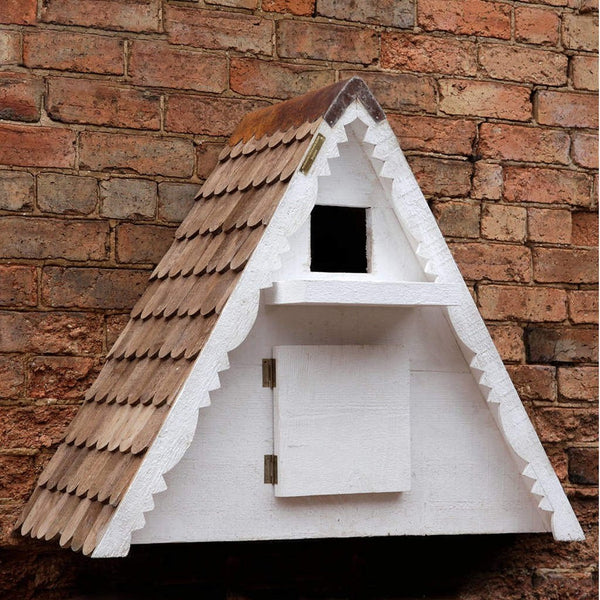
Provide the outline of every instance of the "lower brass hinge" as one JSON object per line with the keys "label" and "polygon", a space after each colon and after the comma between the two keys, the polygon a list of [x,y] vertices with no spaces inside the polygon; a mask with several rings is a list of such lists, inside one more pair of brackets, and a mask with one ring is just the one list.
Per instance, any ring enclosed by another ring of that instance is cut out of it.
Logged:
{"label": "lower brass hinge", "polygon": [[277,456],[275,455],[264,455],[264,484],[278,484]]}
{"label": "lower brass hinge", "polygon": [[274,388],[276,385],[276,364],[275,359],[271,358],[262,359],[262,373],[263,387]]}

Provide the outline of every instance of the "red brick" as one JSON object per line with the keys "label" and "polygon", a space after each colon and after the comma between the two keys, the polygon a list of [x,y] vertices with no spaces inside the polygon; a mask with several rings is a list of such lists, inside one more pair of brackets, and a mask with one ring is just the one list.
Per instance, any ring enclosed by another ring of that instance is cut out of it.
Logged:
{"label": "red brick", "polygon": [[556,370],[554,367],[538,365],[514,365],[508,367],[508,371],[521,399],[533,401],[555,401],[557,392],[556,389]]}
{"label": "red brick", "polygon": [[0,23],[26,25],[34,24],[36,21],[37,0],[3,0],[0,4]]}
{"label": "red brick", "polygon": [[534,263],[534,277],[536,282],[598,283],[597,256],[597,250],[592,249],[550,248],[535,248],[533,253]]}
{"label": "red brick", "polygon": [[117,178],[100,182],[100,197],[101,201],[100,212],[102,216],[119,219],[153,219],[156,213],[157,201],[157,186],[156,182],[142,179]]}
{"label": "red brick", "polygon": [[488,330],[503,361],[518,362],[523,361],[525,354],[525,348],[523,338],[523,330],[519,325],[489,325]]}
{"label": "red brick", "polygon": [[477,127],[474,121],[463,119],[456,120],[452,119],[424,116],[390,115],[388,119],[392,128],[398,137],[403,151],[416,150],[426,152],[433,152],[451,155],[471,155],[473,151],[473,145],[477,132]]}
{"label": "red brick", "polygon": [[455,201],[438,202],[433,203],[432,210],[437,220],[439,226],[444,235],[448,237],[475,238],[479,236],[479,229],[480,207],[478,203],[474,203]]}
{"label": "red brick", "polygon": [[532,84],[559,85],[565,84],[567,80],[568,57],[564,54],[540,49],[535,49],[517,46],[510,46],[503,44],[482,44],[479,50],[479,62],[483,73],[495,79],[501,79],[517,81]]}
{"label": "red brick", "polygon": [[594,12],[598,12],[598,0],[580,0],[580,4],[579,8],[581,13]]}
{"label": "red brick", "polygon": [[266,11],[291,14],[303,16],[312,16],[313,12],[315,9],[316,0],[262,0],[262,11]]}
{"label": "red brick", "polygon": [[571,155],[575,163],[584,167],[595,169],[598,168],[598,136],[595,134],[589,134],[581,132],[573,132],[572,137]]}
{"label": "red brick", "polygon": [[379,39],[376,31],[362,27],[350,27],[319,23],[298,22],[290,20],[282,20],[277,22],[277,49],[279,56],[289,58],[307,58],[367,64],[375,62],[379,54]]}
{"label": "red brick", "polygon": [[538,168],[507,166],[504,170],[504,199],[513,202],[531,202],[551,204],[567,204],[575,206],[589,206],[591,181],[587,175],[574,171]]}
{"label": "red brick", "polygon": [[566,453],[564,448],[558,445],[546,443],[544,448],[552,466],[559,480],[563,484],[568,483],[568,462]]}
{"label": "red brick", "polygon": [[200,188],[197,184],[182,184],[176,183],[164,182],[159,184],[158,189],[159,198],[158,205],[159,218],[165,221],[178,223],[182,221],[189,212],[194,203],[194,199]]}
{"label": "red brick", "polygon": [[475,170],[473,180],[473,187],[471,195],[474,198],[496,200],[500,199],[502,195],[503,180],[502,169],[501,165],[479,161],[475,163]]}
{"label": "red brick", "polygon": [[317,11],[319,15],[336,19],[362,22],[378,25],[402,28],[412,27],[414,23],[414,0],[355,0],[348,2],[337,0],[317,0]]}
{"label": "red brick", "polygon": [[569,317],[573,323],[579,323],[598,324],[598,290],[569,290]]}
{"label": "red brick", "polygon": [[317,70],[308,66],[272,62],[248,58],[232,58],[230,68],[230,86],[232,90],[241,94],[285,99],[303,94],[309,91],[323,87],[333,82],[334,76],[333,71]]}
{"label": "red brick", "polygon": [[7,31],[0,31],[0,65],[13,65],[21,63],[21,36],[19,32]]}
{"label": "red brick", "polygon": [[174,229],[169,227],[140,224],[126,223],[118,226],[116,232],[116,257],[119,262],[130,263],[158,263],[173,242],[174,234]]}
{"label": "red brick", "polygon": [[538,326],[528,328],[527,332],[528,362],[535,363],[577,363],[598,362],[598,333],[596,329],[585,329],[568,327],[556,328]]}
{"label": "red brick", "polygon": [[482,216],[481,229],[483,237],[488,239],[504,241],[525,241],[527,222],[527,213],[525,208],[520,207],[486,203],[483,207]]}
{"label": "red brick", "polygon": [[597,440],[597,411],[590,409],[540,407],[533,413],[533,420],[535,427],[542,442],[562,442],[567,441],[588,442]]}
{"label": "red brick", "polygon": [[30,211],[33,207],[34,193],[35,189],[33,176],[28,173],[22,172],[0,172],[0,210],[23,211]]}
{"label": "red brick", "polygon": [[511,7],[503,3],[478,0],[418,0],[418,25],[428,31],[441,30],[458,34],[494,37],[504,39],[511,39]]}
{"label": "red brick", "polygon": [[47,113],[53,120],[69,123],[77,123],[156,130],[160,128],[160,97],[149,92],[129,88],[104,81],[95,81],[67,78],[54,79],[50,78],[46,106]]}
{"label": "red brick", "polygon": [[539,123],[563,127],[598,128],[598,95],[543,90],[536,93],[536,117]]}
{"label": "red brick", "polygon": [[35,306],[37,303],[37,281],[36,268],[31,266],[5,265],[0,265],[0,306]]}
{"label": "red brick", "polygon": [[572,483],[584,485],[598,485],[598,448],[568,448],[569,472],[569,478]]}
{"label": "red brick", "polygon": [[109,223],[87,221],[63,220],[43,218],[5,216],[0,218],[0,255],[7,258],[22,258],[37,259],[62,258],[75,261],[102,260],[107,258],[107,251],[109,240]]}
{"label": "red brick", "polygon": [[41,19],[45,22],[79,26],[140,32],[151,32],[159,30],[159,10],[160,2],[156,0],[129,0],[125,2],[115,2],[111,0],[45,0],[42,4]]}
{"label": "red brick", "polygon": [[206,135],[223,136],[229,136],[241,120],[247,113],[267,105],[269,103],[263,101],[229,98],[214,98],[186,95],[170,95],[167,100],[165,126],[168,131]]}
{"label": "red brick", "polygon": [[571,231],[572,227],[571,216],[571,212],[567,210],[528,208],[528,240],[536,242],[541,242],[557,244],[569,244],[571,241]]}
{"label": "red brick", "polygon": [[572,215],[573,228],[572,226],[572,243],[577,246],[587,246],[598,247],[598,214],[594,212],[574,212]]}
{"label": "red brick", "polygon": [[566,293],[563,289],[535,287],[484,285],[478,287],[478,295],[481,313],[484,319],[495,320],[514,320],[536,322],[555,322],[562,321],[567,318],[566,299]]}
{"label": "red brick", "polygon": [[64,267],[44,267],[42,277],[42,301],[46,306],[71,308],[116,309],[130,309],[135,303],[147,286],[149,272],[144,270]]}
{"label": "red brick", "polygon": [[96,355],[102,351],[103,325],[101,316],[96,314],[49,312],[28,312],[2,311],[0,315],[0,330],[4,333],[0,338],[0,352],[21,352],[47,354],[61,354]]}
{"label": "red brick", "polygon": [[187,45],[204,49],[221,49],[272,55],[272,21],[258,16],[222,11],[209,11],[205,9],[166,6],[166,14],[165,27],[170,43]]}
{"label": "red brick", "polygon": [[[195,159],[192,141],[176,138],[158,137],[124,134],[111,134],[96,132],[83,132],[80,139],[80,167],[97,171],[109,170],[179,177],[190,177],[193,172]],[[221,100],[222,111],[224,104]]]}
{"label": "red brick", "polygon": [[135,41],[132,46],[129,62],[129,75],[132,82],[139,85],[152,86],[222,93],[227,87],[227,61],[226,57],[175,48],[163,42],[145,41]]}
{"label": "red brick", "polygon": [[84,392],[93,382],[98,372],[96,361],[91,358],[67,356],[39,356],[33,358],[28,366],[29,374],[27,395],[32,398],[41,399],[78,400],[82,400]]}
{"label": "red brick", "polygon": [[24,63],[27,67],[119,75],[124,74],[124,41],[112,37],[59,31],[40,30],[25,34],[23,42],[23,55]]}
{"label": "red brick", "polygon": [[518,245],[497,244],[487,242],[483,243],[452,243],[450,248],[464,278],[468,280],[479,280],[528,282],[531,277],[530,254],[528,248]]}
{"label": "red brick", "polygon": [[571,59],[571,75],[574,87],[580,89],[594,91],[598,91],[598,60],[596,56],[573,56]]}
{"label": "red brick", "polygon": [[429,73],[439,73],[453,75],[475,75],[477,71],[476,54],[476,45],[471,41],[415,34],[389,32],[382,34],[381,45],[381,64],[383,68]]}
{"label": "red brick", "polygon": [[0,454],[0,473],[2,473],[2,485],[0,488],[0,499],[7,500],[19,500],[24,503],[31,492],[31,487],[39,473],[35,469],[36,458],[34,454],[25,454],[17,452],[13,454]]}
{"label": "red brick", "polygon": [[563,17],[563,44],[568,48],[578,50],[598,51],[598,15],[590,15],[565,14]]}
{"label": "red brick", "polygon": [[42,80],[19,73],[0,72],[0,119],[31,122],[40,120],[41,100],[43,89],[43,84]]}
{"label": "red brick", "polygon": [[530,119],[532,115],[532,108],[529,88],[513,85],[467,80],[451,79],[440,81],[440,100],[439,107],[442,112],[453,115],[468,115],[525,121]]}
{"label": "red brick", "polygon": [[558,14],[554,11],[525,7],[517,7],[515,10],[515,36],[517,41],[534,44],[546,44],[555,45],[559,42],[560,19]]}
{"label": "red brick", "polygon": [[0,399],[4,399],[15,398],[22,395],[25,381],[25,369],[20,356],[16,355],[0,355]]}
{"label": "red brick", "polygon": [[76,136],[75,132],[65,129],[46,127],[0,125],[0,164],[19,166],[58,167],[73,167],[75,162],[75,146]]}
{"label": "red brick", "polygon": [[421,156],[411,156],[407,159],[424,194],[430,196],[463,197],[468,196],[470,190],[472,171],[472,163],[466,161],[441,159]]}
{"label": "red brick", "polygon": [[555,163],[568,164],[569,160],[568,154],[570,141],[568,134],[561,131],[515,125],[492,123],[482,123],[480,130],[480,152],[484,157],[489,158],[522,161],[532,161],[544,163]]}
{"label": "red brick", "polygon": [[108,315],[106,318],[107,342],[106,348],[110,350],[129,321],[129,314],[123,315]]}
{"label": "red brick", "polygon": [[[258,5],[258,0],[205,0],[205,3],[209,5],[223,6],[235,8],[255,9]],[[265,10],[263,5],[263,10]]]}
{"label": "red brick", "polygon": [[533,575],[532,580],[535,596],[533,597],[547,599],[554,598],[562,600],[585,600],[595,598],[598,594],[598,587],[597,580],[594,575],[588,572],[556,571],[552,569],[547,571],[541,570],[536,571]]}
{"label": "red brick", "polygon": [[558,370],[558,389],[562,400],[567,402],[572,401],[577,401],[596,402],[598,399],[598,386],[599,382],[597,366],[589,367],[582,366],[578,367],[560,367]]}
{"label": "red brick", "polygon": [[[210,174],[212,172],[218,161],[218,157],[223,147],[223,143],[200,142],[202,143],[197,143],[197,174],[199,178],[206,179]],[[192,199],[195,193],[191,194]]]}
{"label": "red brick", "polygon": [[39,209],[45,212],[57,214],[72,214],[87,215],[93,212],[97,206],[98,198],[97,183],[96,179],[90,177],[66,175],[55,173],[43,173],[38,176],[37,193],[37,204]]}

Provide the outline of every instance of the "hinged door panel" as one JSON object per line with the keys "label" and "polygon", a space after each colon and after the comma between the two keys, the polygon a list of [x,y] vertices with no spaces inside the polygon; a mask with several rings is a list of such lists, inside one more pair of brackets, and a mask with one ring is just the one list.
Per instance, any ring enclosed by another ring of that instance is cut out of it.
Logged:
{"label": "hinged door panel", "polygon": [[407,491],[410,486],[409,367],[405,349],[399,346],[282,346],[274,348],[277,371],[277,384],[274,390],[274,429],[275,451],[278,461],[278,482],[274,490],[277,496],[298,496]]}

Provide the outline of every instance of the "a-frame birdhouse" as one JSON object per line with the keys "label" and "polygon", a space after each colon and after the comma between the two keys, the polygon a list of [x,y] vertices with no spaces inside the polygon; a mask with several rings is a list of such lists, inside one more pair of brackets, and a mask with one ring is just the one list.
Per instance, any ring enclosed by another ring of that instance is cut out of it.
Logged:
{"label": "a-frame birdhouse", "polygon": [[234,133],[136,307],[60,447],[44,471],[21,519],[21,533],[50,540],[97,557],[125,556],[131,544],[188,541],[552,531],[556,540],[582,540],[582,531],[443,238],[380,106],[360,79],[355,78],[248,115]]}

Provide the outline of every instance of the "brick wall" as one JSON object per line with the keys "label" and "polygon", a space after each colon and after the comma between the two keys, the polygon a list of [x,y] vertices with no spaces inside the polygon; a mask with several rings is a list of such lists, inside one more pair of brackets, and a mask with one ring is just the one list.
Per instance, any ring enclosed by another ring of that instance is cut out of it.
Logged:
{"label": "brick wall", "polygon": [[[67,599],[85,591],[130,590],[148,584],[144,597],[168,583],[177,584],[177,598],[202,592],[210,598],[386,597],[571,599],[595,598],[597,582],[597,235],[597,1],[593,0],[190,0],[0,0],[0,461],[1,587],[6,598]],[[360,73],[382,103],[477,302],[588,536],[586,543],[556,544],[546,535],[210,545],[134,549],[128,559],[98,562],[11,535],[11,527],[25,500],[146,282],[232,127],[248,110]]]}

